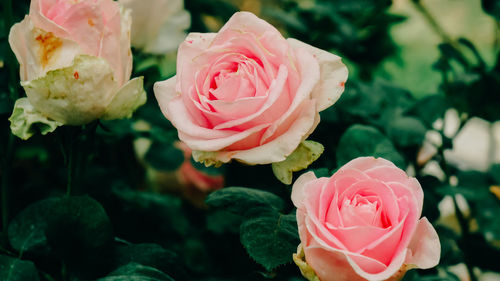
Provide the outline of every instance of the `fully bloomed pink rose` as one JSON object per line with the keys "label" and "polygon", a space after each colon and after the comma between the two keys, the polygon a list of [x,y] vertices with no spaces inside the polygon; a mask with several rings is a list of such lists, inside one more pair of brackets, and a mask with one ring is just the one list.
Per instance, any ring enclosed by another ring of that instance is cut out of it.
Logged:
{"label": "fully bloomed pink rose", "polygon": [[43,116],[62,124],[81,125],[100,118],[107,119],[116,119],[130,116],[134,110],[145,102],[146,97],[142,84],[142,78],[136,78],[129,81],[132,69],[132,56],[130,46],[130,31],[131,23],[130,12],[121,8],[117,2],[110,0],[32,0],[29,14],[21,22],[14,25],[9,33],[9,43],[20,64],[21,84],[25,89],[30,105]]}
{"label": "fully bloomed pink rose", "polygon": [[[298,178],[293,187],[292,200],[297,209],[297,220],[301,244],[298,252],[303,251],[307,263],[321,281],[392,280],[399,280],[408,268],[429,268],[438,264],[440,256],[440,243],[436,231],[425,217],[420,219],[423,202],[423,192],[420,185],[416,179],[408,176],[391,162],[380,158],[360,157],[346,164],[331,177],[316,178],[312,172],[307,173]],[[305,276],[306,270],[301,267]]]}
{"label": "fully bloomed pink rose", "polygon": [[171,79],[155,84],[155,95],[164,114],[178,130],[179,138],[193,150],[193,156],[196,160],[211,163],[227,162],[234,159],[250,164],[264,164],[282,161],[296,149],[300,143],[312,133],[319,121],[319,112],[334,104],[344,90],[344,84],[347,78],[347,69],[342,63],[340,57],[293,39],[286,39],[271,25],[248,12],[238,12],[226,23],[218,33],[191,33],[179,47],[177,63],[177,75]]}

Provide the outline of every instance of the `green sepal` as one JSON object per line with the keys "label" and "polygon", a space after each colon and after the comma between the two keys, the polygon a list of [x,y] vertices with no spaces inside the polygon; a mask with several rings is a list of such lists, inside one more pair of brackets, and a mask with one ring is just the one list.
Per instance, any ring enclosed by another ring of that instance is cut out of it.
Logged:
{"label": "green sepal", "polygon": [[324,150],[324,148],[322,144],[312,141],[306,140],[299,144],[296,150],[283,161],[272,164],[273,172],[277,179],[289,186],[292,182],[293,176],[293,172],[297,172],[306,168],[320,157]]}

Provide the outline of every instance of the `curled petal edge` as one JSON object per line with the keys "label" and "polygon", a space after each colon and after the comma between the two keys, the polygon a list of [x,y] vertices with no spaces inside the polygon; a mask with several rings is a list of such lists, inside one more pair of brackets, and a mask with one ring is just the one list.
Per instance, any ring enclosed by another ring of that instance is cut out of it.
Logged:
{"label": "curled petal edge", "polygon": [[14,107],[13,112],[9,120],[11,124],[10,126],[12,133],[23,140],[27,140],[37,132],[37,131],[44,135],[54,131],[58,127],[63,125],[62,123],[52,120],[43,115],[39,112],[32,106],[27,98],[21,98],[16,101]]}

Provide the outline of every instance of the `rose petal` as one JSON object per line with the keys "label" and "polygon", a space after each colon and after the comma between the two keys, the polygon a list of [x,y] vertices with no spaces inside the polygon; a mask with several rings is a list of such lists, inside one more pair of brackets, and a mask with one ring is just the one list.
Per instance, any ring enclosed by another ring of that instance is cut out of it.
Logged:
{"label": "rose petal", "polygon": [[359,157],[350,161],[340,168],[343,169],[354,169],[359,170],[363,172],[368,169],[372,169],[372,168],[380,166],[384,166],[395,167],[395,165],[391,162],[385,159],[381,158],[376,158],[369,156],[371,157]]}
{"label": "rose petal", "polygon": [[49,71],[70,66],[72,64],[75,57],[80,51],[79,47],[75,42],[57,37],[53,34],[34,27],[29,16],[26,16],[23,21],[12,26],[9,35],[9,43],[20,64],[20,71],[21,81],[30,81],[42,77]]}
{"label": "rose petal", "polygon": [[118,90],[118,85],[113,79],[113,72],[110,66],[104,59],[86,55],[78,55],[71,66],[48,72],[46,76],[33,80],[20,83],[24,88],[31,104],[39,111],[52,119],[60,122],[64,124],[75,125],[82,125],[101,117]]}
{"label": "rose petal", "polygon": [[319,114],[317,114],[312,101],[308,101],[308,104],[304,105],[303,109],[298,115],[300,116],[290,127],[287,131],[272,141],[254,148],[242,151],[234,151],[228,152],[222,151],[215,153],[217,154],[216,158],[223,162],[227,162],[232,158],[248,164],[267,164],[282,161],[295,150],[300,143],[308,137],[311,132],[311,128],[315,126],[316,122],[319,118]]}
{"label": "rose petal", "polygon": [[379,207],[384,209],[382,215],[387,217],[389,225],[395,225],[399,223],[398,218],[399,218],[400,210],[397,201],[398,199],[390,187],[384,183],[373,179],[366,180],[362,180],[355,183],[348,188],[346,190],[339,194],[339,204],[345,199],[353,198],[355,194],[362,194],[363,196],[370,195],[374,195],[379,197],[382,205]]}
{"label": "rose petal", "polygon": [[180,96],[180,93],[176,91],[176,76],[174,76],[169,79],[155,83],[153,89],[155,97],[162,112],[167,119],[170,119],[170,113],[169,115],[167,104],[174,98]]}
{"label": "rose petal", "polygon": [[425,218],[420,219],[412,239],[408,247],[409,249],[408,253],[406,257],[405,263],[412,266],[423,269],[431,268],[435,266],[439,263],[440,257],[441,247],[438,235],[437,235],[436,231],[430,222]]}
{"label": "rose petal", "polygon": [[331,233],[343,243],[350,252],[355,252],[360,253],[362,249],[369,245],[372,241],[376,241],[378,239],[383,236],[391,230],[390,228],[383,228],[372,226],[367,225],[350,227],[337,227],[327,222],[327,226]]}
{"label": "rose petal", "polygon": [[300,84],[291,103],[288,107],[286,111],[268,130],[263,137],[264,143],[268,137],[269,139],[281,125],[281,123],[292,115],[302,103],[306,99],[311,98],[311,92],[314,87],[318,82],[319,78],[319,68],[310,55],[306,52],[301,52],[300,50],[296,52],[297,60],[297,71],[301,74]]}
{"label": "rose petal", "polygon": [[314,47],[298,40],[291,38],[287,39],[290,46],[297,50],[298,49],[303,49],[307,51],[316,58],[320,67],[320,76],[319,82],[312,93],[312,97],[318,101],[318,110],[321,111],[333,105],[340,97],[344,90],[344,86],[348,76],[348,68],[341,62],[341,58],[331,53]]}
{"label": "rose petal", "polygon": [[310,182],[317,179],[314,173],[315,172],[307,172],[298,177],[294,184],[293,183],[292,190],[291,199],[294,204],[297,208],[302,208],[306,198],[307,192],[306,194],[307,184]]}
{"label": "rose petal", "polygon": [[127,118],[130,118],[135,110],[146,102],[146,93],[143,87],[143,77],[138,77],[129,81],[122,87],[118,91],[107,107],[106,110],[101,118],[107,120]]}
{"label": "rose petal", "polygon": [[51,20],[46,17],[45,15],[51,7],[55,5],[57,1],[55,0],[32,0],[30,3],[30,9],[29,16],[35,26],[48,32],[52,32],[56,37],[63,38],[70,38],[68,31]]}

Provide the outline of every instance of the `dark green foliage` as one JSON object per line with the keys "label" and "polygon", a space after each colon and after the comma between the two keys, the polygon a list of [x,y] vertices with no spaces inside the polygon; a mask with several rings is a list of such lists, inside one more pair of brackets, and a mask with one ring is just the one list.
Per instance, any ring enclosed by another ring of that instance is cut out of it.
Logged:
{"label": "dark green foliage", "polygon": [[12,247],[17,251],[25,255],[36,254],[44,255],[50,253],[51,249],[48,243],[46,233],[48,226],[48,220],[51,209],[59,200],[56,198],[50,198],[35,203],[29,206],[15,217],[10,224],[8,229],[9,241]]}
{"label": "dark green foliage", "polygon": [[220,208],[230,212],[244,217],[241,223],[240,230],[240,237],[242,245],[245,247],[249,255],[258,263],[268,270],[271,270],[281,265],[292,262],[292,254],[296,252],[297,245],[299,243],[295,213],[287,214],[280,213],[284,206],[283,200],[279,197],[269,192],[253,189],[237,187],[228,187],[210,194],[206,201],[209,206],[219,209]]}
{"label": "dark green foliage", "polygon": [[145,160],[153,166],[156,169],[164,171],[172,171],[178,169],[184,160],[183,152],[179,149],[174,146],[173,143],[168,143],[154,142],[151,146],[145,156]]}
{"label": "dark green foliage", "polygon": [[354,125],[348,129],[341,138],[337,150],[337,162],[338,166],[342,166],[351,160],[358,157],[367,156],[381,157],[391,161],[400,167],[404,167],[405,163],[404,159],[398,152],[389,139],[373,127],[360,125]]}
{"label": "dark green foliage", "polygon": [[223,208],[227,211],[244,216],[250,216],[254,214],[256,209],[273,209],[279,211],[283,209],[284,203],[281,198],[271,193],[255,189],[239,187],[228,187],[219,191],[212,193],[207,197],[206,202],[208,205],[216,208]]}
{"label": "dark green foliage", "polygon": [[175,281],[172,278],[160,271],[154,268],[135,263],[131,263],[119,268],[111,273],[106,277],[100,279],[97,281]]}
{"label": "dark green foliage", "polygon": [[[299,243],[295,209],[290,199],[291,187],[280,183],[274,176],[270,165],[249,166],[234,161],[219,168],[207,167],[191,159],[191,166],[207,175],[224,177],[226,187],[214,192],[182,186],[179,169],[185,160],[183,152],[177,147],[178,133],[161,112],[153,93],[153,84],[176,74],[175,55],[149,55],[134,49],[133,77],[142,76],[149,100],[129,119],[95,122],[82,127],[65,126],[46,136],[37,135],[25,142],[11,136],[8,121],[15,100],[25,95],[19,81],[19,65],[7,41],[10,26],[21,20],[29,9],[29,0],[3,0],[0,15],[0,174],[1,181],[0,280],[4,281],[173,281],[250,281],[261,280],[294,281],[304,280],[291,258]],[[344,164],[359,156],[384,157],[417,178],[425,193],[422,214],[436,227],[441,243],[441,259],[437,268],[426,270],[410,270],[403,281],[459,281],[458,277],[449,271],[450,266],[465,263],[471,268],[500,272],[500,200],[494,192],[500,184],[500,162],[482,171],[464,171],[446,160],[445,150],[453,148],[455,135],[445,134],[438,121],[451,107],[459,112],[459,129],[474,116],[492,122],[500,120],[500,59],[497,47],[491,55],[483,42],[443,37],[436,49],[440,58],[425,71],[440,73],[442,80],[439,89],[425,97],[415,96],[404,84],[385,75],[382,65],[389,59],[399,58],[397,53],[404,48],[393,41],[391,28],[406,19],[390,12],[391,1],[355,0],[272,0],[266,1],[184,0],[192,19],[191,32],[209,32],[229,19],[244,1],[252,9],[261,9],[260,17],[272,23],[287,37],[294,37],[312,45],[338,54],[349,67],[349,76],[344,93],[336,104],[321,113],[321,121],[309,138],[322,144],[326,151],[307,169],[319,177],[329,177]],[[442,136],[442,145],[435,144],[436,153],[423,160],[418,157],[429,129]],[[444,217],[440,212],[440,203],[445,197],[463,199],[467,202],[467,210],[453,206],[456,216]],[[72,190],[65,196],[68,173],[68,147],[76,147]],[[498,22],[500,18],[500,1],[481,0],[482,9]],[[441,176],[427,174],[428,161],[443,171]],[[12,14],[8,10],[8,2],[13,4]]]}
{"label": "dark green foliage", "polygon": [[247,250],[250,256],[258,263],[263,265],[267,270],[271,270],[280,265],[291,262],[291,255],[296,252],[298,243],[300,243],[297,231],[297,226],[295,213],[285,215],[274,212],[264,212],[257,217],[247,220],[241,224],[241,241]]}

